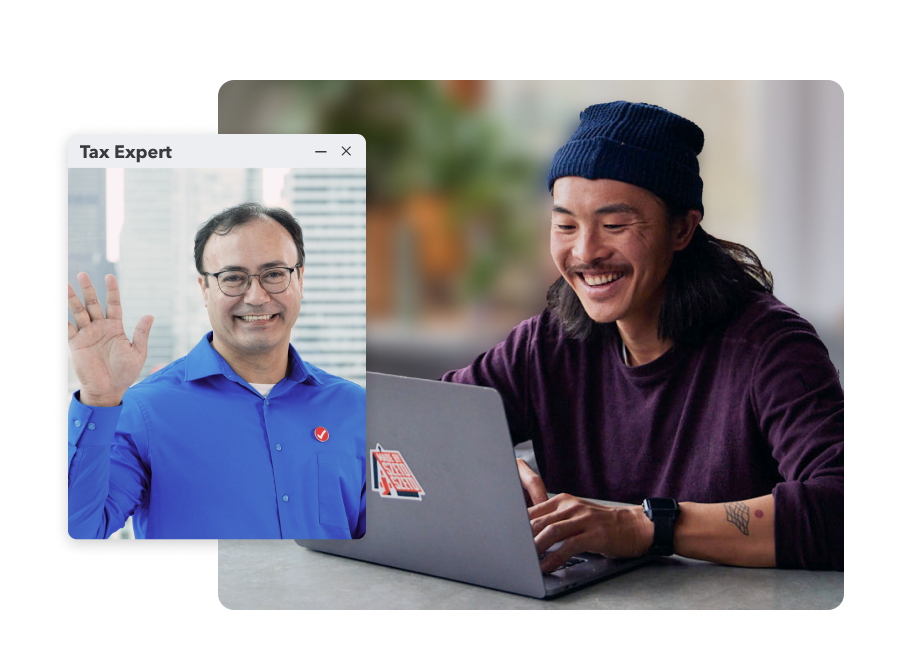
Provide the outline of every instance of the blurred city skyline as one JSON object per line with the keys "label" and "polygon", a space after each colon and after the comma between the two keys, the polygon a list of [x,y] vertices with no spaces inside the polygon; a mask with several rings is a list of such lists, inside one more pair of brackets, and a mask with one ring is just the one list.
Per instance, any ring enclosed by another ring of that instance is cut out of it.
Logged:
{"label": "blurred city skyline", "polygon": [[[106,253],[107,261],[116,264],[120,256],[120,237],[123,229],[125,203],[124,188],[124,168],[105,168],[105,217]],[[284,193],[285,180],[290,168],[260,168],[262,180],[260,203],[267,206],[280,207],[290,211],[291,206]]]}

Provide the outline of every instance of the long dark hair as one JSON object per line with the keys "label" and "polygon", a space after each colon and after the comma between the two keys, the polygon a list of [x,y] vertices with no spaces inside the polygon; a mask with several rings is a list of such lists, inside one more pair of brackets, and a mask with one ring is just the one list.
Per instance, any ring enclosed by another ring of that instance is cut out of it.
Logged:
{"label": "long dark hair", "polygon": [[[773,278],[754,252],[745,246],[715,238],[698,225],[688,246],[683,250],[675,253],[666,280],[666,290],[658,321],[658,336],[675,344],[697,345],[703,342],[709,333],[726,325],[742,308],[754,293],[773,293]],[[599,324],[590,318],[571,286],[561,276],[549,289],[547,295],[548,308],[557,319],[568,336],[581,340],[615,331],[614,323]],[[669,221],[685,216],[686,210],[668,203]]]}

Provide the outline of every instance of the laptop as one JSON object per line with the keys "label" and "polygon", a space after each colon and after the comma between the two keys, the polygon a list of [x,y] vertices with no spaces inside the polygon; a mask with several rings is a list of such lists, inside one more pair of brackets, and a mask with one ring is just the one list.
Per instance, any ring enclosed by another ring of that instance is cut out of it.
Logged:
{"label": "laptop", "polygon": [[651,557],[612,561],[596,554],[583,553],[547,576],[541,572],[502,401],[494,389],[367,372],[367,520],[365,537],[358,540],[296,540],[299,545],[310,549],[537,598],[550,598],[648,563]]}

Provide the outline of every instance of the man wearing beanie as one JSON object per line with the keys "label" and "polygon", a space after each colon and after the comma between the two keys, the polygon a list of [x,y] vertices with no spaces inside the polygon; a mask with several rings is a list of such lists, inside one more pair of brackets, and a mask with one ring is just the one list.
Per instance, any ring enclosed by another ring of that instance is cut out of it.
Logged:
{"label": "man wearing beanie", "polygon": [[[561,540],[564,544],[541,561],[542,571],[551,571],[575,554],[587,551],[614,557],[673,554],[740,566],[843,569],[843,389],[825,348],[809,323],[772,296],[772,277],[750,249],[711,237],[701,226],[704,210],[697,157],[705,140],[700,128],[686,119],[653,105],[618,102],[587,107],[576,132],[554,157],[548,181],[554,200],[551,231],[551,255],[562,276],[549,290],[547,311],[517,326],[506,340],[463,369],[447,373],[443,380],[494,387],[502,396],[514,444],[532,439],[540,477],[519,459],[519,471],[530,503],[529,514],[540,554]],[[626,507],[605,507],[580,498],[644,503]]]}

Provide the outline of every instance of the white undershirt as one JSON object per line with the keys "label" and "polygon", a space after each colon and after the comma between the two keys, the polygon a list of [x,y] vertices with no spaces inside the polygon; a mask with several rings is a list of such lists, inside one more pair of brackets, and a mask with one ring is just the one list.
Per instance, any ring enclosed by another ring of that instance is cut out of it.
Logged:
{"label": "white undershirt", "polygon": [[258,391],[263,398],[267,397],[269,393],[275,384],[258,384],[250,383],[251,386]]}

